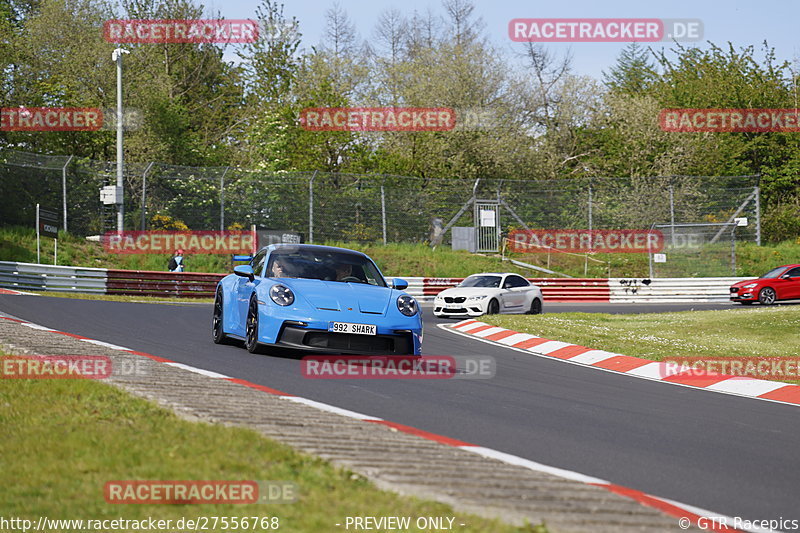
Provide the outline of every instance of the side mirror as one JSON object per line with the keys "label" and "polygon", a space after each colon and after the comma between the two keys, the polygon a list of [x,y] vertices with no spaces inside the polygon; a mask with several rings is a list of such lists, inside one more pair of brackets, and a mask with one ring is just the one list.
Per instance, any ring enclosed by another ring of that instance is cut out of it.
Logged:
{"label": "side mirror", "polygon": [[235,267],[234,268],[234,274],[239,275],[237,276],[247,277],[251,282],[254,281],[255,273],[250,265],[240,265]]}
{"label": "side mirror", "polygon": [[393,288],[397,290],[404,290],[408,287],[408,283],[406,280],[399,278],[393,278],[392,283],[392,288]]}
{"label": "side mirror", "polygon": [[791,279],[791,276],[788,274],[785,274],[779,277],[782,279]]}

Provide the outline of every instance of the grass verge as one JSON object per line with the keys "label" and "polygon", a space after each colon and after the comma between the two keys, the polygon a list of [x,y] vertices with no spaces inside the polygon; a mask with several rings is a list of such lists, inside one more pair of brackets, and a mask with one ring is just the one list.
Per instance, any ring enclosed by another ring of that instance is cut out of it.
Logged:
{"label": "grass verge", "polygon": [[800,306],[783,305],[760,308],[627,315],[594,313],[566,313],[535,315],[498,315],[481,317],[480,321],[520,332],[606,351],[658,361],[668,358],[685,357],[721,358],[732,357],[800,357]]}
{"label": "grass verge", "polygon": [[172,298],[168,297],[113,295],[104,294],[84,293],[49,291],[34,291],[28,290],[24,292],[33,292],[42,296],[90,300],[97,300],[127,302],[147,303],[151,303],[175,305],[182,305],[200,303],[208,304],[214,302],[214,298]]}
{"label": "grass verge", "polygon": [[[176,519],[206,516],[229,517],[278,516],[282,531],[324,532],[339,529],[334,525],[348,516],[457,516],[449,506],[381,491],[359,476],[270,440],[251,430],[185,421],[169,411],[106,384],[87,380],[13,380],[4,380],[0,392],[0,449],[6,450],[0,475],[0,499],[5,517],[22,517],[36,521],[40,515],[55,519]],[[108,480],[261,480],[290,481],[298,484],[300,497],[297,503],[274,505],[113,505],[105,502],[103,488]],[[545,531],[541,526],[518,528],[474,516],[458,514],[458,520],[467,524],[463,531],[488,532]]]}

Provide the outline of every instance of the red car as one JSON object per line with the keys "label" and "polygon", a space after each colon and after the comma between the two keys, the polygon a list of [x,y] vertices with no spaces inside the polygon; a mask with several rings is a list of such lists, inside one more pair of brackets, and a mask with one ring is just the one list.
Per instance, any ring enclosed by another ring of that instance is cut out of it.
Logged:
{"label": "red car", "polygon": [[730,287],[730,301],[739,302],[747,305],[757,301],[764,305],[770,305],[779,300],[785,300],[800,299],[800,264],[779,266],[757,279],[738,282]]}

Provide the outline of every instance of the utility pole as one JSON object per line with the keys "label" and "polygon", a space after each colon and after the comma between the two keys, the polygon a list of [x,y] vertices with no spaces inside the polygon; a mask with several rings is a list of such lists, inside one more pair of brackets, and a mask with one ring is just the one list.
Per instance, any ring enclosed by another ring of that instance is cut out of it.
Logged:
{"label": "utility pole", "polygon": [[123,111],[122,88],[122,55],[130,52],[122,48],[117,48],[112,53],[112,60],[116,62],[117,70],[117,98],[116,121],[117,143],[117,171],[116,182],[117,192],[116,196],[117,210],[117,231],[121,233],[124,229],[124,204],[123,181],[124,166],[123,145]]}

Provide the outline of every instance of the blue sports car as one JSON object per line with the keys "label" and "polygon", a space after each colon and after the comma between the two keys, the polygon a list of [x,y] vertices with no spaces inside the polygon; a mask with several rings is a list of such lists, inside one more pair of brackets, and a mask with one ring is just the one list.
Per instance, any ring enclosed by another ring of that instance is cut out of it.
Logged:
{"label": "blue sports car", "polygon": [[373,261],[363,253],[341,248],[315,245],[273,244],[260,250],[247,264],[234,267],[234,273],[223,278],[217,286],[213,315],[213,341],[219,344],[233,338],[243,339],[248,352],[257,353],[264,345],[299,349],[312,353],[361,354],[366,355],[420,355],[423,329],[419,306],[413,297],[402,291],[409,285],[404,280],[396,278],[387,282]]}

